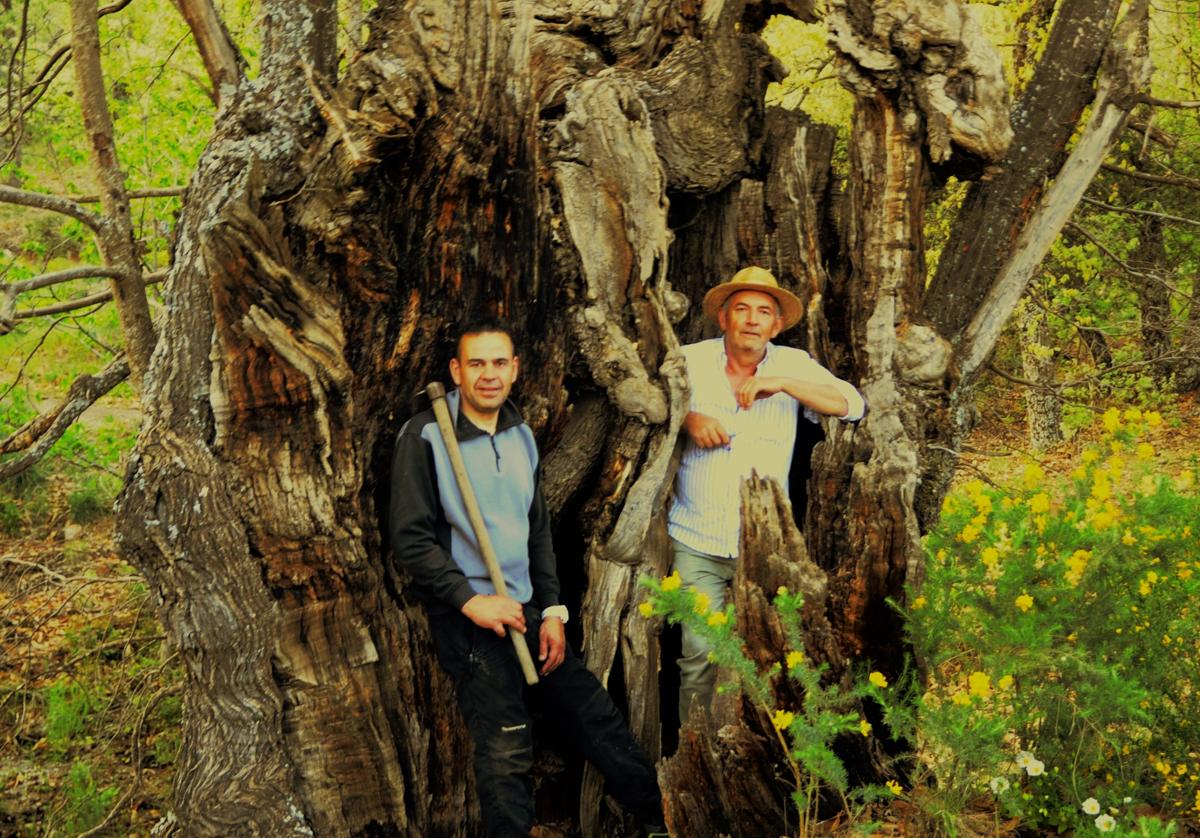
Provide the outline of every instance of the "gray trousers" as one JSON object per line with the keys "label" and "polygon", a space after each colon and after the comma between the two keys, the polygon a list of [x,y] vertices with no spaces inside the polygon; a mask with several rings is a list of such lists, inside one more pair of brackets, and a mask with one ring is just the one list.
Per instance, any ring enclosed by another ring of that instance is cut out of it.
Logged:
{"label": "gray trousers", "polygon": [[[680,672],[679,714],[681,723],[686,722],[694,701],[710,710],[715,688],[716,668],[708,659],[711,648],[702,636],[684,625],[682,632],[682,655],[678,660]],[[735,571],[735,559],[714,556],[696,551],[671,538],[674,561],[674,568],[679,574],[684,586],[691,586],[709,597],[711,611],[721,610],[725,607],[726,593]]]}

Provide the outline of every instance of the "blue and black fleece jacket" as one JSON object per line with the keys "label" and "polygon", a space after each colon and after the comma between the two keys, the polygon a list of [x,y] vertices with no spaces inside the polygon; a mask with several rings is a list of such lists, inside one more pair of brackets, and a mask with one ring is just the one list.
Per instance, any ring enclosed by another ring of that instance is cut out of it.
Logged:
{"label": "blue and black fleece jacket", "polygon": [[[402,428],[397,439],[392,467],[389,523],[393,556],[415,583],[417,595],[428,604],[447,606],[457,611],[474,595],[495,593],[472,528],[432,409],[416,414]],[[559,604],[559,587],[548,512],[541,489],[536,444],[531,431],[511,401],[502,406],[494,435],[476,426],[459,409],[460,394],[456,389],[446,396],[466,468],[511,598],[542,609]]]}

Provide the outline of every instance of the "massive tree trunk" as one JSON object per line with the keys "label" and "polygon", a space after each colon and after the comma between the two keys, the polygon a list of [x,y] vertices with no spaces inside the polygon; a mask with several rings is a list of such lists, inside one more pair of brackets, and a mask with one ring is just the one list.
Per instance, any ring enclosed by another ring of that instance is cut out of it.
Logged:
{"label": "massive tree trunk", "polygon": [[[829,597],[811,620],[832,664],[865,655],[898,667],[898,628],[885,603],[917,569],[922,516],[922,451],[954,393],[950,346],[921,314],[923,184],[930,165],[974,170],[1005,153],[1007,100],[996,54],[955,4],[912,2],[910,10],[835,4],[832,18],[848,81],[859,95],[844,247],[833,237],[829,199],[832,132],[763,106],[764,85],[781,72],[754,31],[771,11],[810,15],[806,3],[656,0],[635,4],[382,1],[369,17],[370,38],[334,79],[332,0],[266,0],[262,73],[230,94],[185,200],[162,335],[145,380],[146,419],[119,507],[121,540],[158,595],[160,616],[187,669],[186,725],[174,795],[176,820],[188,835],[468,835],[477,828],[468,744],[446,681],[433,661],[425,618],[404,600],[405,579],[391,567],[380,529],[392,439],[430,379],[444,378],[451,334],[471,311],[486,308],[511,320],[523,363],[518,398],[541,444],[562,575],[577,606],[587,664],[604,680],[620,681],[635,734],[658,756],[657,636],[633,608],[637,575],[666,569],[657,540],[687,388],[675,348],[709,329],[698,314],[703,291],[744,263],[765,264],[808,302],[808,319],[791,337],[864,388],[872,412],[857,429],[832,423],[814,461],[804,551],[829,578]],[[580,819],[587,835],[616,834],[593,778],[585,779]],[[749,800],[771,796],[769,775],[744,790]],[[664,773],[670,813],[687,805]],[[679,829],[704,818],[671,814]]]}

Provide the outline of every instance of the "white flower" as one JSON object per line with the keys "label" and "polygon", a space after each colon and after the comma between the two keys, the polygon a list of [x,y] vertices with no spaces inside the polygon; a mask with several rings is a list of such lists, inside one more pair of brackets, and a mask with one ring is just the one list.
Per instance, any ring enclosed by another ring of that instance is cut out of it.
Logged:
{"label": "white flower", "polygon": [[1039,776],[1044,774],[1045,767],[1043,762],[1033,758],[1025,767],[1027,774],[1032,777]]}
{"label": "white flower", "polygon": [[989,786],[993,793],[998,795],[1007,790],[1010,786],[1010,784],[1006,777],[993,777],[989,782]]}
{"label": "white flower", "polygon": [[1130,804],[1132,801],[1132,797],[1128,796],[1127,796],[1123,798],[1123,803],[1126,804]]}
{"label": "white flower", "polygon": [[1098,815],[1100,812],[1101,806],[1095,797],[1090,797],[1082,802],[1082,810],[1085,814],[1092,815]]}
{"label": "white flower", "polygon": [[1016,764],[1018,768],[1026,769],[1031,762],[1035,761],[1035,757],[1031,752],[1025,751],[1020,751],[1016,757]]}
{"label": "white flower", "polygon": [[1113,817],[1107,814],[1103,814],[1095,819],[1095,826],[1102,832],[1110,832],[1115,829],[1116,823]]}

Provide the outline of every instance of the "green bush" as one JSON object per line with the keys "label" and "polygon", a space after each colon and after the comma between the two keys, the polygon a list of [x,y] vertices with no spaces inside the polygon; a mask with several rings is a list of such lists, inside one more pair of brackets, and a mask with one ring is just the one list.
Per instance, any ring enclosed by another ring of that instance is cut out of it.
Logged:
{"label": "green bush", "polygon": [[1200,519],[1200,504],[1192,468],[1172,474],[1154,466],[1155,451],[1146,439],[1161,423],[1160,415],[1132,410],[1104,414],[1105,439],[1084,451],[1069,478],[1049,480],[1036,463],[1026,467],[1020,489],[1008,492],[973,481],[945,500],[940,526],[926,538],[927,562],[924,584],[909,594],[908,625],[913,647],[929,673],[913,719],[922,761],[933,776],[928,807],[951,817],[981,795],[994,800],[998,814],[1020,818],[1021,827],[1084,832],[1155,829],[1134,824],[1134,807],[1145,805],[1174,817],[1195,817],[1200,810],[1200,756],[1195,749],[1200,721],[1200,570],[1193,527]]}
{"label": "green bush", "polygon": [[95,699],[89,691],[75,681],[61,681],[51,685],[45,690],[46,712],[45,735],[52,751],[60,756],[65,754],[75,744],[78,737],[84,732],[88,718],[95,708]]}
{"label": "green bush", "polygon": [[86,524],[100,519],[110,514],[119,488],[119,481],[106,475],[89,474],[85,476],[68,495],[67,500],[72,520],[80,524]]}
{"label": "green bush", "polygon": [[103,820],[118,794],[118,790],[113,787],[99,788],[94,779],[89,765],[84,762],[76,762],[71,767],[65,786],[66,807],[65,824],[68,834],[76,834],[95,827]]}

